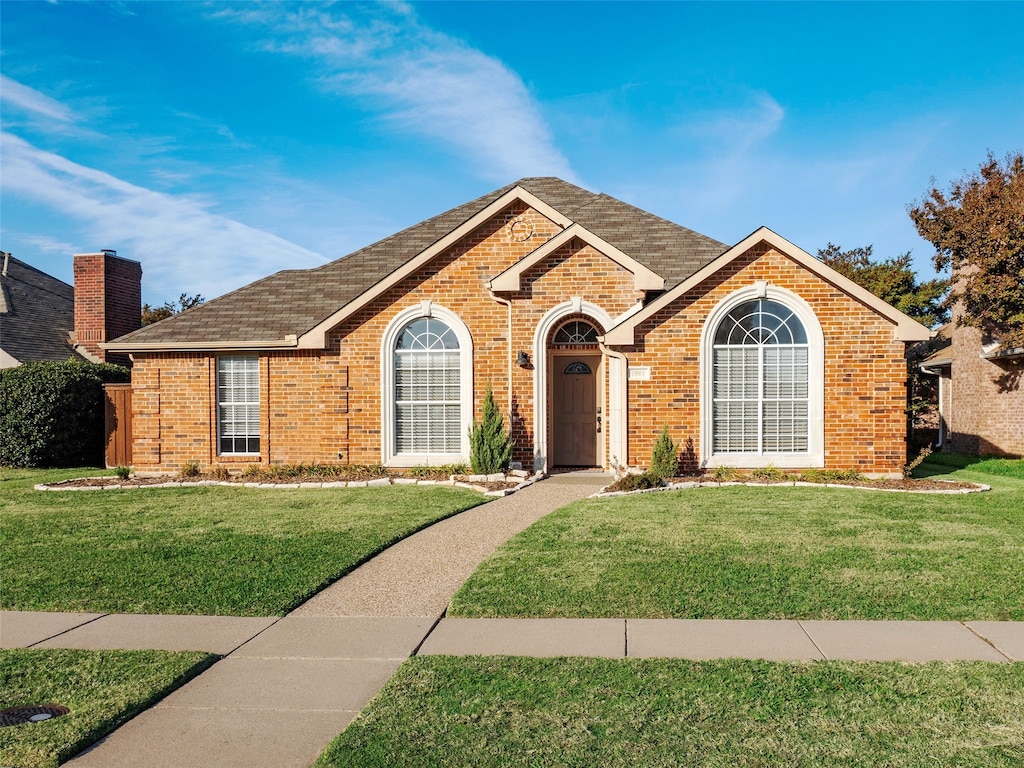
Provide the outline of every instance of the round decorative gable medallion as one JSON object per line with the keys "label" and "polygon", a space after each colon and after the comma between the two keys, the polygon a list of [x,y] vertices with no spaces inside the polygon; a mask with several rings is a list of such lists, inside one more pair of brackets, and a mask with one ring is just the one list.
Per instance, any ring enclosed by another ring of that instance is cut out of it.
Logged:
{"label": "round decorative gable medallion", "polygon": [[535,224],[521,215],[511,221],[508,226],[508,237],[510,241],[517,242],[523,242],[530,239],[535,233]]}

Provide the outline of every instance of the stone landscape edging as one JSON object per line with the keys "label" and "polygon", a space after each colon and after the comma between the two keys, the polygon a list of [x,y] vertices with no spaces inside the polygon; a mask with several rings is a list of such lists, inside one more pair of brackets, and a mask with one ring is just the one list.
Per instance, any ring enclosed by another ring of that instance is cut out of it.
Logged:
{"label": "stone landscape edging", "polygon": [[708,487],[715,488],[739,486],[754,487],[799,487],[832,488],[881,492],[948,495],[966,494],[990,491],[992,486],[980,483],[973,483],[974,488],[925,489],[887,488],[837,483],[814,483],[803,481],[771,482],[739,481],[687,481],[651,488],[638,489],[630,491],[608,491],[606,486],[593,496],[593,498],[607,498],[620,496]]}
{"label": "stone landscape edging", "polygon": [[[364,480],[289,483],[265,482],[237,482],[213,480],[184,481],[173,480],[162,483],[93,485],[63,485],[35,484],[34,489],[38,491],[91,491],[220,486],[227,487],[261,488],[282,490],[305,489],[328,489],[382,487],[396,485],[458,487],[477,491],[488,497],[503,497],[529,486],[545,476],[541,472],[523,477],[516,475],[503,475],[471,476],[471,478],[483,478],[475,482],[519,482],[513,487],[490,491],[484,486],[453,479],[443,480],[400,477],[387,477]],[[116,479],[116,475],[85,478],[77,478],[70,481]]]}

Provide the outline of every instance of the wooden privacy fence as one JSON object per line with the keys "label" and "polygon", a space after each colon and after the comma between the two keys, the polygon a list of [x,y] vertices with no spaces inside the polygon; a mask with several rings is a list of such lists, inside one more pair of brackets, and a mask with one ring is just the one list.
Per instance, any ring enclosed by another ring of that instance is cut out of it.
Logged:
{"label": "wooden privacy fence", "polygon": [[120,466],[132,466],[132,434],[131,419],[132,413],[131,384],[104,384],[105,402],[105,461],[108,468]]}

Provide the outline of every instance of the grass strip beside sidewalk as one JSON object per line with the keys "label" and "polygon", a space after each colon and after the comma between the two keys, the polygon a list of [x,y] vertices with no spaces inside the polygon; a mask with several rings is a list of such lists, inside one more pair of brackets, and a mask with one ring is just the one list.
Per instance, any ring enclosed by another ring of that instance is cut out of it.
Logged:
{"label": "grass strip beside sidewalk", "polygon": [[1009,768],[1024,763],[1024,664],[959,663],[923,664],[828,662],[793,664],[737,660],[694,662],[672,660],[534,659],[515,657],[434,657],[409,659],[362,714],[323,753],[316,768],[416,766],[473,767],[520,765],[622,768],[690,765],[765,768],[780,766],[931,768],[936,765],[978,768]]}
{"label": "grass strip beside sidewalk", "polygon": [[4,471],[0,476],[0,535],[4,543],[0,556],[0,609],[15,610],[262,616],[286,613],[347,572],[395,542],[432,523],[484,502],[476,491],[450,487],[399,486],[361,489],[284,490],[208,487],[82,492],[38,492],[32,485],[85,474],[81,471]]}
{"label": "grass strip beside sidewalk", "polygon": [[1024,462],[996,461],[1000,474],[979,472],[985,461],[951,472],[950,465],[924,465],[927,472],[992,484],[991,492],[953,496],[871,492],[828,488],[754,487],[707,488],[580,501],[552,513],[505,544],[477,570],[453,599],[450,616],[495,617],[967,620],[1024,620]]}
{"label": "grass strip beside sidewalk", "polygon": [[67,714],[42,722],[0,727],[0,765],[22,768],[53,768],[95,742],[209,666],[217,657],[201,652],[122,651],[99,651],[40,649],[0,650],[0,708],[60,704],[71,710]]}

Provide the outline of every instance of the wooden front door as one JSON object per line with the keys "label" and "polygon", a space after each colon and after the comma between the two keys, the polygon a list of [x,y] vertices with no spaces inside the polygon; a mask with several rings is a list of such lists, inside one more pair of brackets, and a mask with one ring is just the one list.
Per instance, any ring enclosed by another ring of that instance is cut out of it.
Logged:
{"label": "wooden front door", "polygon": [[598,389],[598,375],[601,355],[584,355],[575,356],[554,356],[553,364],[552,465],[557,466],[599,466],[599,428],[597,399]]}

